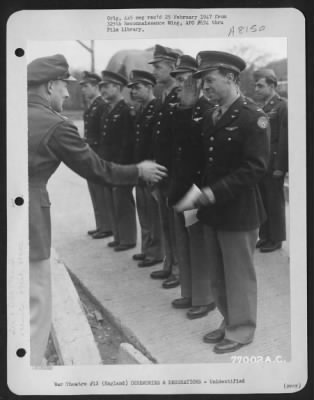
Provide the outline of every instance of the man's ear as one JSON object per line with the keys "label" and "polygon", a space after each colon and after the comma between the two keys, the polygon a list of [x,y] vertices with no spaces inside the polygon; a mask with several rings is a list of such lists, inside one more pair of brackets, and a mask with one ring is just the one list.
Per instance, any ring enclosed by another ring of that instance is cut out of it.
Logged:
{"label": "man's ear", "polygon": [[227,78],[229,82],[233,82],[235,81],[235,77],[233,73],[232,72],[228,72],[226,75]]}
{"label": "man's ear", "polygon": [[47,84],[47,90],[49,94],[51,94],[53,90],[54,81],[48,81]]}

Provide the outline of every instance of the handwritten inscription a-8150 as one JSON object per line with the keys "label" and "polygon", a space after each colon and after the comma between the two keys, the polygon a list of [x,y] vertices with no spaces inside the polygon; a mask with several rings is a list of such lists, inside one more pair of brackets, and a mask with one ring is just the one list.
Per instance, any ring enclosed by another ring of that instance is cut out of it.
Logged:
{"label": "handwritten inscription a-8150", "polygon": [[229,31],[228,36],[231,37],[229,36],[241,35],[249,33],[255,33],[265,31],[266,27],[265,25],[261,25],[253,24],[254,25],[240,26],[232,26]]}

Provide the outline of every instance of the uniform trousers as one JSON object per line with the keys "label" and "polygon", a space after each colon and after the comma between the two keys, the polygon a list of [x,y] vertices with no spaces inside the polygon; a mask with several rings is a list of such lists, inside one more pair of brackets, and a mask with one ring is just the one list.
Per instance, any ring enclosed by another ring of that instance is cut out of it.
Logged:
{"label": "uniform trousers", "polygon": [[227,231],[217,230],[207,225],[203,225],[204,238],[206,243],[206,247],[208,263],[210,269],[212,289],[216,304],[223,317],[223,321],[219,329],[225,330],[225,338],[239,343],[246,344],[250,343],[253,339],[256,327],[257,307],[257,287],[256,274],[253,262],[253,256],[258,234],[258,230],[244,231]]}
{"label": "uniform trousers", "polygon": [[51,327],[52,311],[51,288],[51,277],[50,262],[49,258],[44,260],[36,261],[31,261],[29,266],[30,286],[30,358],[32,366],[39,366],[42,364],[47,346]]}
{"label": "uniform trousers", "polygon": [[136,186],[136,203],[141,231],[141,252],[148,258],[156,260],[163,260],[164,255],[161,238],[161,229],[158,208],[158,204],[156,200],[152,195],[148,187],[144,184]]}
{"label": "uniform trousers", "polygon": [[104,191],[104,186],[90,182],[88,182],[88,187],[90,194],[92,202],[95,218],[96,223],[96,227],[99,231],[104,232],[112,230],[111,225],[109,213],[109,208],[106,203],[106,199]]}
{"label": "uniform trousers", "polygon": [[178,274],[177,259],[176,241],[175,237],[174,218],[174,212],[173,208],[168,206],[167,197],[164,191],[160,188],[156,188],[154,192],[156,195],[158,202],[159,214],[161,226],[162,238],[163,246],[165,254],[164,270],[169,271],[177,275]]}
{"label": "uniform trousers", "polygon": [[267,174],[260,182],[259,185],[267,217],[266,221],[261,226],[259,235],[261,239],[270,240],[274,242],[281,242],[286,240],[285,206],[284,189],[284,177],[274,178],[271,174]]}
{"label": "uniform trousers", "polygon": [[181,289],[181,296],[187,298],[192,298],[192,306],[198,306],[207,305],[213,302],[214,300],[211,287],[210,272],[208,265],[208,260],[206,259],[205,244],[202,224],[198,222],[188,227],[185,227],[185,220],[183,214],[174,212],[174,215],[176,242]]}
{"label": "uniform trousers", "polygon": [[111,218],[111,225],[115,241],[123,245],[131,245],[136,244],[137,235],[136,220],[135,202],[132,191],[133,187],[131,186],[123,186],[119,187],[105,187],[104,191],[107,205],[108,205],[109,214]]}

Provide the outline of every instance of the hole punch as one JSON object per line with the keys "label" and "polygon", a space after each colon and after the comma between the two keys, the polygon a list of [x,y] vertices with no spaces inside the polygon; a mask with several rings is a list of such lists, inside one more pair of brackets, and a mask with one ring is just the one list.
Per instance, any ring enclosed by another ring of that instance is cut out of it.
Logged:
{"label": "hole punch", "polygon": [[24,49],[20,48],[16,48],[18,49],[15,49],[15,55],[18,57],[23,57],[25,53]]}
{"label": "hole punch", "polygon": [[21,197],[16,197],[14,201],[17,206],[20,206],[24,204],[24,199]]}
{"label": "hole punch", "polygon": [[23,358],[26,354],[26,350],[24,348],[20,348],[16,351],[16,355],[21,358]]}

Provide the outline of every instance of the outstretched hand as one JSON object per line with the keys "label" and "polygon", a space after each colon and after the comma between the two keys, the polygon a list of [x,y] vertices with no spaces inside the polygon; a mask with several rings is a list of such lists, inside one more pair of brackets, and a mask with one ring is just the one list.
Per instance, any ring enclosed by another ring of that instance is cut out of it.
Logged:
{"label": "outstretched hand", "polygon": [[185,81],[182,89],[178,94],[180,105],[187,108],[189,107],[193,107],[197,100],[198,100],[200,93],[199,81],[191,77],[190,75]]}
{"label": "outstretched hand", "polygon": [[156,183],[163,179],[163,178],[167,177],[167,169],[163,166],[160,165],[153,161],[145,160],[147,161],[142,161],[141,163],[137,164],[137,166],[139,170],[139,177],[148,182],[152,183]]}

